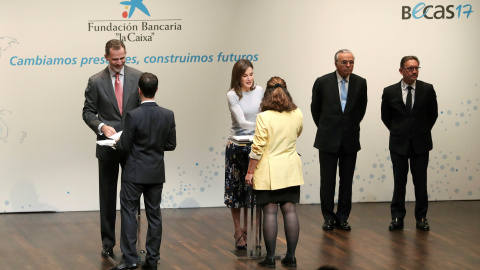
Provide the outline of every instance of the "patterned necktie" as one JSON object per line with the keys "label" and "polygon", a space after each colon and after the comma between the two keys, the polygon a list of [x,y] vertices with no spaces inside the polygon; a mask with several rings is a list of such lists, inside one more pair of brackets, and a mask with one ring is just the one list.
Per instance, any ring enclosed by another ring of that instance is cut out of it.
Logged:
{"label": "patterned necktie", "polygon": [[407,87],[408,92],[406,100],[406,108],[408,113],[410,114],[412,109],[412,94],[411,90],[414,88],[410,86]]}
{"label": "patterned necktie", "polygon": [[344,112],[345,107],[347,99],[347,94],[348,92],[345,86],[346,81],[347,83],[346,79],[342,79],[341,84],[341,96],[340,94],[341,102],[342,112]]}
{"label": "patterned necktie", "polygon": [[117,101],[118,107],[121,115],[122,115],[123,103],[123,86],[120,79],[120,74],[118,73],[116,73],[115,88],[115,94]]}

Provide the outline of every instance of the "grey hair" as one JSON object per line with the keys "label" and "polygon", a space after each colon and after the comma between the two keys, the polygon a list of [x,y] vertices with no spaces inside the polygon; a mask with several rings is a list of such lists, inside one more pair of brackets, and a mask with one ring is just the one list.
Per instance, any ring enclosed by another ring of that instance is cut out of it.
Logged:
{"label": "grey hair", "polygon": [[338,51],[337,51],[334,57],[334,61],[337,62],[338,62],[338,54],[341,53],[351,53],[353,56],[353,54],[350,50],[346,49],[342,49]]}

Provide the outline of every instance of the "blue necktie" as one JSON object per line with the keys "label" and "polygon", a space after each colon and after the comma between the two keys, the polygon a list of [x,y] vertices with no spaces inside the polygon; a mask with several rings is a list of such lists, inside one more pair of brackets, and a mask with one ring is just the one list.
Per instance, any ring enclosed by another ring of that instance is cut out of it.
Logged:
{"label": "blue necktie", "polygon": [[340,94],[341,102],[342,112],[344,112],[345,107],[347,99],[347,94],[348,92],[345,86],[346,81],[347,83],[346,79],[342,79],[341,84],[341,96]]}

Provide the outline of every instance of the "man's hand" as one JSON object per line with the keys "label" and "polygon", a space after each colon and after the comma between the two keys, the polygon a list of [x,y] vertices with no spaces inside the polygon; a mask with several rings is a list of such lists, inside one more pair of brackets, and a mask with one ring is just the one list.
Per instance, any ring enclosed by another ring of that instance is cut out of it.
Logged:
{"label": "man's hand", "polygon": [[112,127],[105,124],[104,124],[101,129],[102,133],[107,137],[109,137],[117,133],[115,129]]}

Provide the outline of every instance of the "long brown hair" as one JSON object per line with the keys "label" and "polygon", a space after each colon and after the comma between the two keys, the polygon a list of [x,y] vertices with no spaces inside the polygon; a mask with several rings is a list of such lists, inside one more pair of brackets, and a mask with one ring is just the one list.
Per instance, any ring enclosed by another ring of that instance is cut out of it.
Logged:
{"label": "long brown hair", "polygon": [[264,96],[260,106],[261,111],[273,110],[278,112],[282,112],[284,111],[289,112],[297,109],[297,106],[295,105],[289,92],[287,89],[287,85],[283,79],[275,76],[270,79],[267,84]]}
{"label": "long brown hair", "polygon": [[[249,60],[245,59],[241,59],[235,63],[232,70],[232,74],[231,78],[230,89],[233,89],[239,98],[240,100],[243,96],[240,81],[243,75],[249,67],[253,69],[253,65]],[[256,86],[253,80],[250,90],[254,90]]]}

